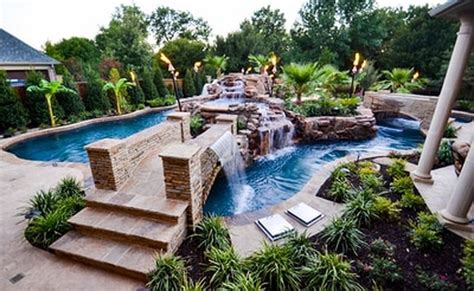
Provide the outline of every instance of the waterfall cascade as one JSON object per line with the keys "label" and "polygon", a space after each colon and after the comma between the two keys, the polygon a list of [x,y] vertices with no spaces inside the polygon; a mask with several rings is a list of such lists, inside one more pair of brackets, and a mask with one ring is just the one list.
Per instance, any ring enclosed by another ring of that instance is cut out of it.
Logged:
{"label": "waterfall cascade", "polygon": [[222,91],[220,95],[220,98],[232,98],[234,99],[245,98],[245,85],[244,81],[240,80],[236,80],[232,81],[225,81],[219,82],[219,86],[221,87]]}
{"label": "waterfall cascade", "polygon": [[247,181],[244,167],[245,167],[236,139],[230,132],[227,132],[219,138],[211,147],[218,157],[228,181],[232,196],[234,197],[235,213],[241,213],[247,210],[251,199],[254,195],[254,191],[247,183]]}
{"label": "waterfall cascade", "polygon": [[275,112],[270,110],[266,107],[260,107],[259,111],[261,115],[261,123],[259,128],[258,128],[260,140],[260,150],[262,155],[272,153],[280,149],[290,146],[293,142],[294,131],[295,132],[293,123],[288,119],[283,111],[279,111]]}

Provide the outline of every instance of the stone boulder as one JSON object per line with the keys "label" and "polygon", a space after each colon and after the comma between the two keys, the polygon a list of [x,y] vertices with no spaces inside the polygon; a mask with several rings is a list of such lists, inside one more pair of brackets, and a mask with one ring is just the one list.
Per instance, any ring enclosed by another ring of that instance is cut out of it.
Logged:
{"label": "stone boulder", "polygon": [[454,162],[455,171],[458,176],[459,176],[468,153],[470,149],[470,145],[469,143],[457,141],[453,143],[451,148],[453,156]]}

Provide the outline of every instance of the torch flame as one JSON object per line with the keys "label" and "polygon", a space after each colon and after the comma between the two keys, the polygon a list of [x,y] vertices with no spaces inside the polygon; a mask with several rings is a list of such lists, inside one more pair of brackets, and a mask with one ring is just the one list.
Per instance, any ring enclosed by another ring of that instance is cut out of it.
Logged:
{"label": "torch flame", "polygon": [[246,74],[249,74],[251,72],[252,68],[253,67],[248,67],[246,71]]}
{"label": "torch flame", "polygon": [[353,64],[354,66],[358,66],[360,59],[360,55],[361,54],[357,53],[356,52],[355,57]]}
{"label": "torch flame", "polygon": [[136,84],[136,73],[135,75],[134,71],[130,71],[130,75],[133,83]]}
{"label": "torch flame", "polygon": [[161,60],[167,64],[169,64],[167,65],[171,64],[171,62],[168,58],[167,56],[162,53],[160,53],[160,60]]}
{"label": "torch flame", "polygon": [[180,72],[176,71],[174,76],[176,77],[174,78],[178,78],[179,74],[179,73]]}
{"label": "torch flame", "polygon": [[415,71],[415,75],[414,73],[412,80],[413,78],[413,82],[414,81],[418,79],[420,74],[419,74],[418,70],[416,73]]}
{"label": "torch flame", "polygon": [[361,69],[363,69],[367,67],[367,60],[365,60],[362,62]]}
{"label": "torch flame", "polygon": [[198,72],[199,68],[201,67],[202,63],[201,61],[196,61],[194,64],[194,71],[197,72]]}
{"label": "torch flame", "polygon": [[273,66],[276,66],[277,62],[277,56],[274,54],[273,54],[270,59],[271,62]]}

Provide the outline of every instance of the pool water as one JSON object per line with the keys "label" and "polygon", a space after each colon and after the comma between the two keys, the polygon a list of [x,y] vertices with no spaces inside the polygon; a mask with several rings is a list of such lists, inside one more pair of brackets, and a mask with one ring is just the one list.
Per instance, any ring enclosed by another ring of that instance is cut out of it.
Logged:
{"label": "pool water", "polygon": [[[397,119],[387,120],[378,124],[379,128],[377,136],[373,139],[362,141],[336,141],[297,145],[285,148],[273,154],[264,157],[253,163],[250,167],[246,169],[247,183],[249,187],[245,187],[245,193],[239,193],[233,198],[225,177],[218,178],[212,189],[204,209],[206,213],[210,213],[227,216],[243,212],[253,211],[276,204],[285,200],[297,193],[309,180],[316,171],[324,164],[350,154],[354,155],[372,153],[398,149],[403,150],[416,148],[424,140],[418,129],[419,124],[406,120]],[[248,193],[250,187],[252,193]]]}
{"label": "pool water", "polygon": [[88,163],[88,158],[84,146],[93,142],[106,138],[113,138],[122,139],[147,128],[158,124],[166,119],[166,114],[171,111],[164,111],[160,112],[150,113],[131,118],[115,121],[110,121],[101,123],[93,124],[76,129],[66,131],[61,133],[57,133],[35,138],[18,143],[7,149],[20,158],[32,160],[62,162],[71,162]]}

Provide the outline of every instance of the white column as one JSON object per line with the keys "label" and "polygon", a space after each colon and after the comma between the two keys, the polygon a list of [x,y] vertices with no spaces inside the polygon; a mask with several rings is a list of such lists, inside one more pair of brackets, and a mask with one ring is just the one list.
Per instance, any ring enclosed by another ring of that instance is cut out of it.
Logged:
{"label": "white column", "polygon": [[474,137],[473,135],[469,152],[453,192],[448,203],[447,208],[441,211],[441,215],[446,219],[455,223],[466,224],[469,222],[467,215],[473,202],[474,194]]}
{"label": "white column", "polygon": [[464,15],[460,17],[461,25],[452,54],[441,92],[437,104],[423,149],[418,165],[412,176],[416,181],[432,183],[431,172],[435,159],[453,104],[457,97],[460,88],[464,73],[468,63],[470,54],[473,44],[474,17],[471,15]]}

